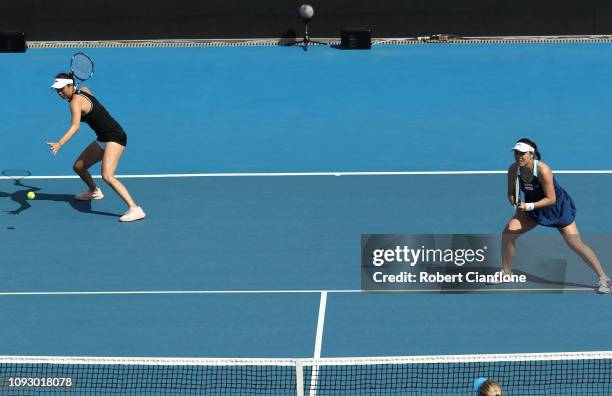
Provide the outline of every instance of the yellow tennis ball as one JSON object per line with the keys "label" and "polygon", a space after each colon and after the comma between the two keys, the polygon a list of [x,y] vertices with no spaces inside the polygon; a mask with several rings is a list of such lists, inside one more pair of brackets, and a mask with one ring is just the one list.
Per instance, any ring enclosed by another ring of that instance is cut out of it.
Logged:
{"label": "yellow tennis ball", "polygon": [[31,200],[35,199],[36,194],[33,192],[31,191],[27,193],[27,197],[30,201]]}

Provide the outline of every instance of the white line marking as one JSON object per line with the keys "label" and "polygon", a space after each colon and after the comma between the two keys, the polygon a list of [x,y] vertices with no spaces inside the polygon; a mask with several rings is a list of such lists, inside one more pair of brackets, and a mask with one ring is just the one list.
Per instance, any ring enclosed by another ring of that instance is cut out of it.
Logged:
{"label": "white line marking", "polygon": [[[397,175],[470,175],[493,174],[506,174],[508,171],[498,170],[491,171],[407,171],[385,172],[342,172],[338,171],[332,172],[300,172],[278,173],[206,173],[184,174],[145,174],[117,175],[118,178],[181,178],[206,177],[278,177],[301,176],[374,176]],[[561,174],[612,174],[612,170],[556,170],[552,173]],[[47,176],[37,175],[29,176],[23,179],[78,179],[78,175]],[[0,176],[0,180],[9,180],[14,178],[7,176]],[[101,175],[94,175],[93,178],[100,179]]]}
{"label": "white line marking", "polygon": [[[173,290],[166,291],[68,291],[46,292],[1,292],[0,296],[21,295],[138,295],[142,294],[144,295],[151,294],[155,295],[166,294],[287,294],[292,293],[296,294],[301,293],[318,294],[329,291],[319,290],[198,290],[187,291]],[[360,290],[330,290],[331,293],[358,293],[363,292]]]}
{"label": "white line marking", "polygon": [[321,293],[319,311],[317,326],[315,344],[314,355],[314,359],[319,359],[321,355],[321,352],[323,335],[325,316],[327,297],[327,291],[322,291]]}
{"label": "white line marking", "polygon": [[442,292],[446,293],[459,292],[522,292],[536,291],[538,292],[545,291],[586,291],[593,292],[595,288],[587,287],[577,287],[573,288],[531,288],[493,289],[459,289],[437,290],[419,290],[415,289],[411,290],[393,290],[378,292],[380,291],[364,291],[364,293],[425,293],[438,293]]}
{"label": "white line marking", "polygon": [[[325,316],[327,297],[327,291],[321,292],[319,311],[316,333],[314,355],[314,359],[320,359],[321,355]],[[316,396],[317,392],[317,386],[319,370],[319,367],[316,365],[312,367],[311,374],[310,391],[309,396]]]}
{"label": "white line marking", "polygon": [[304,396],[304,385],[303,366],[301,362],[302,361],[296,361],[295,369],[296,371],[296,396]]}
{"label": "white line marking", "polygon": [[195,358],[173,357],[117,357],[95,356],[0,356],[0,364],[46,364],[89,365],[103,364],[112,365],[152,365],[175,366],[194,365],[231,366],[238,365],[261,366],[277,365],[289,367],[299,364],[306,366],[316,365],[321,366],[353,365],[358,364],[364,365],[401,364],[434,364],[466,362],[508,362],[586,360],[612,359],[612,351],[588,351],[584,352],[549,352],[510,354],[435,355],[389,356],[345,357],[314,359],[240,358]]}
{"label": "white line marking", "polygon": [[416,290],[418,289],[406,290],[372,291],[360,290],[342,289],[334,290],[185,290],[187,291],[175,290],[145,291],[63,291],[47,292],[43,291],[21,292],[0,292],[0,296],[59,295],[203,295],[226,294],[298,294],[345,293],[381,294],[400,293],[432,293],[473,292],[501,293],[506,292],[540,292],[545,291],[558,292],[562,291],[569,292],[593,292],[595,288],[585,287],[570,287],[566,288],[535,288],[531,289],[527,288],[489,289],[463,289],[441,290]]}

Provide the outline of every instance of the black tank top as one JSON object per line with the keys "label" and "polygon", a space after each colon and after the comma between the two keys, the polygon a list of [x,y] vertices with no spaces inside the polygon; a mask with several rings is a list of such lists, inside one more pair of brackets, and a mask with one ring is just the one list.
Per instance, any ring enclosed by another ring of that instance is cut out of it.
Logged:
{"label": "black tank top", "polygon": [[[576,207],[574,202],[570,196],[558,183],[553,174],[553,182],[556,198],[555,204],[528,212],[528,215],[535,220],[541,225],[551,227],[562,228],[570,224],[575,220],[576,212]],[[538,161],[534,159],[534,173],[530,181],[525,181],[519,176],[521,190],[525,193],[525,202],[537,202],[546,196],[538,176]],[[520,167],[518,172],[520,176]]]}
{"label": "black tank top", "polygon": [[[542,199],[546,196],[544,192],[543,187],[540,181],[539,182],[537,167],[538,169],[538,160],[534,158],[534,167],[532,179],[529,181],[524,180],[520,173],[520,168],[518,168],[518,171],[520,183],[520,187],[525,195],[525,202],[536,202]],[[561,199],[566,193],[558,183],[553,174],[553,184],[557,200]]]}
{"label": "black tank top", "polygon": [[81,116],[81,121],[87,123],[97,136],[97,140],[103,142],[116,142],[126,147],[127,141],[127,137],[123,129],[119,124],[98,101],[94,96],[82,90],[78,90],[76,93],[86,98],[90,101],[92,106],[90,112]]}

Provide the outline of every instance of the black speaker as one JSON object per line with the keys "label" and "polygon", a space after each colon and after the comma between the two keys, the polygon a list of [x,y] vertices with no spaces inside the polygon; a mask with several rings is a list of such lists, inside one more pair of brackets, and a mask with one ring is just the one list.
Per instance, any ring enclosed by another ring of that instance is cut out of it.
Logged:
{"label": "black speaker", "polygon": [[371,29],[365,28],[343,28],[341,31],[341,49],[371,49]]}
{"label": "black speaker", "polygon": [[27,47],[26,45],[25,34],[24,32],[0,32],[0,52],[25,52]]}

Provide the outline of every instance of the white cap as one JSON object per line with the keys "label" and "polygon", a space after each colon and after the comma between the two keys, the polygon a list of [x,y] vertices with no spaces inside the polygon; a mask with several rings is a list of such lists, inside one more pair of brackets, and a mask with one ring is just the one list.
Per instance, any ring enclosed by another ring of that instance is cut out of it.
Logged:
{"label": "white cap", "polygon": [[54,82],[51,87],[51,88],[56,89],[61,89],[70,84],[74,84],[74,81],[71,79],[60,78],[56,78],[54,81]]}
{"label": "white cap", "polygon": [[512,150],[517,150],[524,153],[527,152],[535,152],[535,148],[530,145],[522,142],[517,142],[515,146],[514,146]]}

